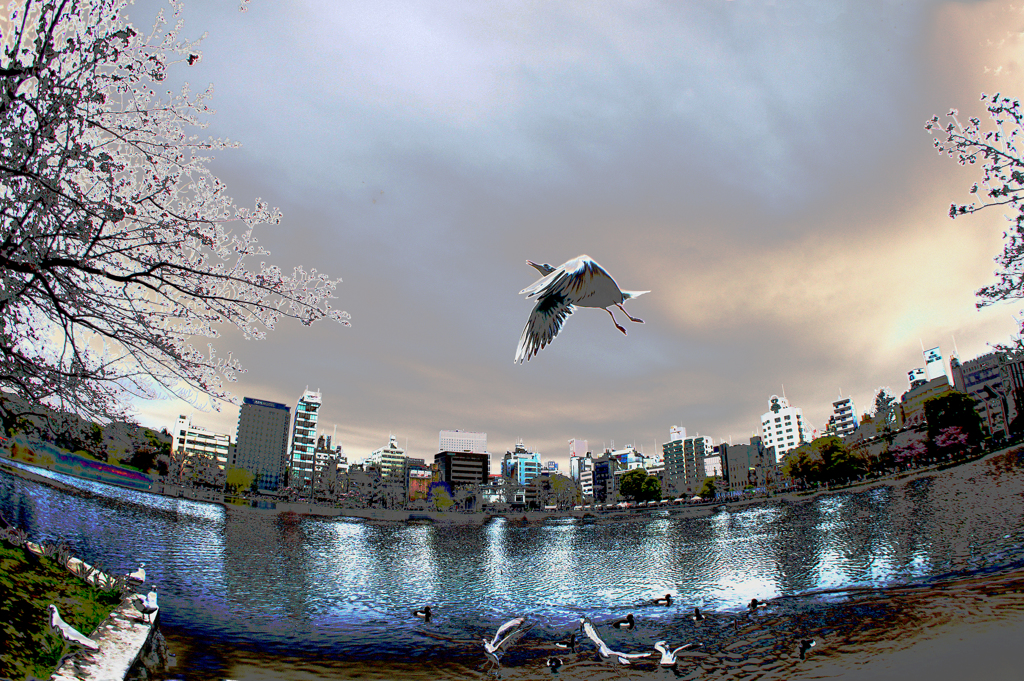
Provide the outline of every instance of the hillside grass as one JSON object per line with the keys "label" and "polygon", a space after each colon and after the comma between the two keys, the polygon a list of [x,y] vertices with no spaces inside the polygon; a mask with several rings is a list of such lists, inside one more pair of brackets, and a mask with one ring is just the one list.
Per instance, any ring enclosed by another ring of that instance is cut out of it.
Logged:
{"label": "hillside grass", "polygon": [[119,591],[110,592],[95,588],[50,558],[40,557],[3,539],[0,543],[0,677],[15,681],[50,678],[64,655],[70,649],[57,634],[49,631],[49,603],[56,605],[62,618],[87,636],[121,603]]}

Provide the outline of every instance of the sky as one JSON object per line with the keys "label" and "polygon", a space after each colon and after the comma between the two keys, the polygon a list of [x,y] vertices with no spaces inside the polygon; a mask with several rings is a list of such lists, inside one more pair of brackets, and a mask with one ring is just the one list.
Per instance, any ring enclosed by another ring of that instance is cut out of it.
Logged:
{"label": "sky", "polygon": [[[674,424],[718,441],[749,442],[772,395],[783,395],[821,430],[837,397],[853,397],[858,413],[869,411],[880,386],[902,395],[909,370],[923,365],[921,345],[970,360],[1018,333],[1023,304],[1016,301],[977,310],[974,292],[992,281],[1006,220],[998,208],[951,221],[949,203],[966,201],[979,172],[937,154],[923,124],[934,114],[984,115],[981,92],[1024,93],[1020,63],[1024,40],[1024,8],[1003,2],[715,0],[700,2],[373,2],[252,0],[241,13],[237,0],[191,1],[184,12],[184,37],[205,37],[200,62],[172,73],[171,83],[215,87],[207,135],[239,141],[210,164],[240,206],[261,197],[284,212],[283,224],[261,228],[258,238],[285,272],[298,264],[342,279],[332,306],[350,312],[352,324],[280,322],[264,341],[249,341],[227,328],[215,345],[248,369],[230,388],[238,400],[247,396],[294,405],[307,387],[322,393],[320,424],[355,462],[395,435],[411,456],[433,460],[442,428],[487,432],[488,450],[501,455],[520,439],[544,460],[567,461],[569,438],[586,439],[595,453],[612,444],[658,453]],[[625,308],[646,322],[620,334],[602,309],[577,309],[553,343],[524,365],[511,361],[533,303],[517,293],[538,278],[526,259],[558,265],[582,253],[596,259],[624,289],[651,291]],[[178,414],[192,414],[194,424],[235,436],[239,407],[227,402],[214,412],[171,399],[137,404],[143,425],[171,428]],[[159,3],[152,0],[128,8],[134,24],[147,29]]]}

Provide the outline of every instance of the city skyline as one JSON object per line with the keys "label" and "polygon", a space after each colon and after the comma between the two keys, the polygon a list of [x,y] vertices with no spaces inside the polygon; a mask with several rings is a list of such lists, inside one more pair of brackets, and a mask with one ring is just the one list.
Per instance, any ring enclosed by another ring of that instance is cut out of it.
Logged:
{"label": "city skyline", "polygon": [[[343,278],[334,306],[351,312],[353,326],[281,324],[262,341],[249,343],[228,331],[214,345],[246,366],[232,393],[291,405],[305,384],[324,394],[319,422],[356,456],[379,448],[393,432],[412,454],[432,451],[438,429],[483,431],[502,453],[521,438],[547,458],[566,461],[570,437],[648,449],[666,442],[672,424],[719,439],[747,442],[771,394],[785,395],[821,431],[841,390],[864,413],[880,386],[900,395],[924,345],[974,358],[1018,332],[1016,302],[975,311],[974,291],[991,281],[1005,221],[998,209],[950,221],[949,203],[966,201],[976,174],[935,153],[923,123],[934,114],[982,115],[980,92],[1020,93],[1018,11],[995,3],[928,3],[889,9],[725,2],[703,7],[533,7],[513,13],[499,7],[341,8],[327,4],[281,5],[255,0],[242,15],[235,6],[193,3],[185,8],[185,36],[208,34],[199,62],[169,74],[168,86],[215,84],[209,135],[240,140],[242,148],[221,153],[212,166],[242,206],[260,196],[284,212],[284,223],[257,236],[283,270],[300,265]],[[652,290],[629,309],[647,322],[619,335],[600,311],[580,310],[553,344],[523,366],[512,365],[515,346],[532,305],[517,293],[537,278],[525,259],[557,265],[583,252],[592,256],[629,288]],[[168,428],[191,407],[171,400],[140,405],[141,424]],[[215,431],[233,432],[238,407],[229,404],[219,412],[194,412],[193,421]],[[128,9],[138,27],[148,28],[155,4],[147,1]]]}

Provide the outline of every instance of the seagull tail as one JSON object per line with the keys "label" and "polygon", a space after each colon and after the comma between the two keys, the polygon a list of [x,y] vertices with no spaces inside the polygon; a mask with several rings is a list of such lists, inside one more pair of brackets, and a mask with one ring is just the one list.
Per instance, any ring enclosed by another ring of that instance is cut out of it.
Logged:
{"label": "seagull tail", "polygon": [[624,300],[636,298],[642,295],[651,292],[649,291],[621,291]]}

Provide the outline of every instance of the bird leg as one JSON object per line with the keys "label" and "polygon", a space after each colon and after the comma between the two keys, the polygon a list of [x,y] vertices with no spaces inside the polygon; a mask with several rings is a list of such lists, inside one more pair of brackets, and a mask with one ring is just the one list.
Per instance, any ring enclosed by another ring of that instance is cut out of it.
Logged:
{"label": "bird leg", "polygon": [[644,323],[642,319],[632,317],[622,306],[621,304],[615,304],[627,317],[631,321],[637,323]]}
{"label": "bird leg", "polygon": [[619,325],[613,314],[609,308],[605,308],[609,313],[612,318],[613,322],[618,330],[620,330],[624,335],[628,335],[626,329]]}

